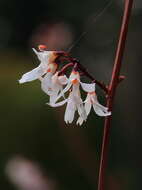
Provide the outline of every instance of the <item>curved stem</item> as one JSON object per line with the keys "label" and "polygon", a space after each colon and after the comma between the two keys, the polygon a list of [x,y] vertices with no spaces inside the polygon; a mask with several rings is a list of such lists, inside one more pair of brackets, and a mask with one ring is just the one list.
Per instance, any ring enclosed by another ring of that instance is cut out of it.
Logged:
{"label": "curved stem", "polygon": [[85,76],[89,78],[91,80],[93,80],[91,81],[95,83],[103,90],[104,90],[105,93],[108,94],[108,90],[107,86],[103,83],[95,79],[86,69],[81,63],[80,65],[80,62],[75,59],[73,59],[74,64],[77,63],[78,63],[78,66],[79,70],[83,72]]}
{"label": "curved stem", "polygon": [[69,63],[63,67],[59,72],[58,75],[61,75],[65,73],[68,68],[74,66],[74,64],[73,63]]}
{"label": "curved stem", "polygon": [[86,76],[92,80],[92,82],[96,83],[102,90],[104,90],[105,93],[108,94],[108,90],[107,86],[103,83],[95,79],[83,66],[79,63],[79,65],[78,65],[80,70],[86,75],[84,76]]}
{"label": "curved stem", "polygon": [[[114,96],[115,98],[116,89],[119,82],[120,69],[121,69],[123,55],[125,47],[126,40],[128,29],[129,20],[132,8],[133,2],[133,0],[125,0],[125,5],[124,12],[121,29],[119,39],[118,45],[116,53],[112,75],[109,87],[109,91],[107,101],[107,107],[108,107],[110,111],[112,111]],[[98,190],[104,190],[105,186],[104,187],[105,181],[105,172],[106,168],[107,156],[109,140],[110,127],[112,116],[107,116],[109,117],[106,117],[104,125],[104,132],[103,136],[102,149],[100,163],[99,175],[98,184]]]}

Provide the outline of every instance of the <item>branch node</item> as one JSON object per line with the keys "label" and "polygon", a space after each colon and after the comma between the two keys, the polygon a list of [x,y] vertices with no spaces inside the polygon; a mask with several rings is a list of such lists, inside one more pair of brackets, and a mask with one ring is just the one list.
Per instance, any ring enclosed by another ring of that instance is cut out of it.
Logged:
{"label": "branch node", "polygon": [[118,83],[122,82],[126,77],[124,75],[120,75],[118,81]]}

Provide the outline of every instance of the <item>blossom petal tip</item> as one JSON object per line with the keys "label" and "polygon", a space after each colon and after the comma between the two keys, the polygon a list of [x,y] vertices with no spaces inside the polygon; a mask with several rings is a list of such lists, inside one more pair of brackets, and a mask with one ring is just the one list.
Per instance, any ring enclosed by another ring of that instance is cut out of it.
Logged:
{"label": "blossom petal tip", "polygon": [[108,116],[112,115],[112,113],[110,112],[108,112]]}
{"label": "blossom petal tip", "polygon": [[37,53],[36,49],[34,48],[31,49],[36,53]]}
{"label": "blossom petal tip", "polygon": [[55,107],[50,103],[45,103],[45,105],[47,105],[51,107]]}
{"label": "blossom petal tip", "polygon": [[20,83],[18,84],[22,84],[26,82],[25,80],[21,79],[17,81]]}

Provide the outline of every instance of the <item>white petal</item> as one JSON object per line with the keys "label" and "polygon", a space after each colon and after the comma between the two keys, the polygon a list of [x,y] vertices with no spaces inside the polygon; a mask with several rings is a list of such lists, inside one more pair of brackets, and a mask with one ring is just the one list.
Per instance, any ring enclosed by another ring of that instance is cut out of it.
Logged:
{"label": "white petal", "polygon": [[52,107],[58,107],[64,105],[67,101],[67,99],[66,99],[62,101],[57,103],[45,103],[51,106]]}
{"label": "white petal", "polygon": [[87,115],[84,107],[83,104],[79,104],[81,105],[77,105],[79,115],[83,118],[82,119],[86,121],[87,117]]}
{"label": "white petal", "polygon": [[56,100],[57,101],[58,100],[63,96],[64,96],[65,93],[71,88],[72,84],[70,81],[67,85],[61,92],[58,96]]}
{"label": "white petal", "polygon": [[[62,89],[63,88],[58,85],[55,86],[54,84],[52,87],[52,89],[50,93],[50,102],[55,103],[58,96],[58,94]],[[65,98],[64,97],[64,99],[65,99]]]}
{"label": "white petal", "polygon": [[53,92],[55,91],[51,92],[50,99],[50,101],[48,102],[52,103],[56,103],[56,99],[58,94],[58,92]]}
{"label": "white petal", "polygon": [[63,93],[62,92],[63,88],[62,86],[57,83],[58,84],[52,84],[51,90],[50,93],[50,102],[53,102],[51,103],[55,102],[54,103],[57,102],[58,98],[57,98],[60,92],[62,93],[62,95],[62,96],[65,100],[65,97]]}
{"label": "white petal", "polygon": [[41,82],[41,87],[44,92],[49,95],[52,93],[52,82],[51,81],[52,73],[47,73],[44,77]]}
{"label": "white petal", "polygon": [[66,123],[72,123],[72,121],[73,121],[76,109],[76,107],[73,101],[72,100],[71,96],[69,96],[67,105],[65,113],[64,119]]}
{"label": "white petal", "polygon": [[103,110],[108,111],[108,108],[100,104],[98,103],[100,102],[95,102],[95,104]]}
{"label": "white petal", "polygon": [[76,123],[76,124],[81,126],[82,125],[84,120],[83,119],[82,117],[79,117]]}
{"label": "white petal", "polygon": [[57,84],[58,82],[58,72],[56,72],[52,77],[52,82],[53,84]]}
{"label": "white petal", "polygon": [[91,106],[92,108],[91,102],[87,101],[89,102],[85,102],[85,110],[87,115],[89,115],[89,114],[91,110]]}
{"label": "white petal", "polygon": [[88,93],[84,102],[84,103],[90,101],[90,94]]}
{"label": "white petal", "polygon": [[41,77],[37,78],[41,81],[43,80],[43,77]]}
{"label": "white petal", "polygon": [[69,82],[65,88],[63,89],[63,93],[65,93],[71,88],[72,84]]}
{"label": "white petal", "polygon": [[33,50],[37,56],[40,61],[45,64],[48,64],[49,57],[52,52],[53,51],[45,51],[41,52],[35,51],[37,50],[33,48]]}
{"label": "white petal", "polygon": [[99,104],[93,104],[94,111],[95,111],[97,115],[102,116],[107,116],[111,115],[111,112],[107,111],[107,108],[103,106],[98,103]]}
{"label": "white petal", "polygon": [[23,83],[28,82],[35,80],[39,78],[43,75],[45,74],[44,70],[42,69],[40,65],[38,67],[29,72],[25,73],[19,81],[19,83]]}
{"label": "white petal", "polygon": [[65,85],[68,83],[68,79],[65,75],[63,76],[59,76],[58,79],[60,83],[60,84]]}
{"label": "white petal", "polygon": [[80,96],[80,92],[79,87],[80,86],[79,83],[77,84],[73,84],[72,87],[73,85],[72,91],[74,96],[75,95]]}
{"label": "white petal", "polygon": [[34,48],[31,49],[35,52],[35,54],[39,55],[38,54],[39,52]]}
{"label": "white petal", "polygon": [[93,83],[89,84],[80,82],[80,83],[82,87],[85,92],[94,92],[95,90],[95,83]]}

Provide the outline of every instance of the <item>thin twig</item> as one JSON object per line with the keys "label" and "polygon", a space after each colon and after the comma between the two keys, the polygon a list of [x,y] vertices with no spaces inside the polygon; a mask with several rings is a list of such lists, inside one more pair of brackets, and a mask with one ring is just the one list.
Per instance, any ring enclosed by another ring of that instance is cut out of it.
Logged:
{"label": "thin twig", "polygon": [[[119,39],[116,55],[113,68],[112,75],[109,87],[109,92],[107,100],[107,107],[108,107],[110,111],[112,111],[113,103],[116,91],[117,86],[119,82],[119,78],[122,61],[124,51],[125,47],[126,40],[128,29],[129,19],[131,14],[133,2],[133,0],[125,0],[125,5],[124,12],[121,29]],[[104,125],[104,132],[103,136],[102,149],[101,156],[99,173],[98,186],[98,190],[104,190],[105,188],[104,183],[105,185],[105,174],[107,158],[108,148],[109,141],[110,127],[112,116],[107,116],[109,117],[106,117]]]}
{"label": "thin twig", "polygon": [[108,89],[106,85],[103,83],[95,79],[83,66],[83,64],[82,66],[79,62],[79,68],[84,74],[86,76],[92,80],[92,82],[96,83],[100,88],[104,90],[106,94],[108,93]]}
{"label": "thin twig", "polygon": [[74,66],[74,64],[73,63],[69,63],[67,64],[60,70],[58,74],[59,76],[65,73],[68,68]]}
{"label": "thin twig", "polygon": [[102,90],[104,90],[105,93],[108,94],[108,90],[107,86],[103,83],[95,79],[86,69],[78,60],[71,57],[69,57],[70,62],[71,62],[75,64],[77,63],[78,68],[81,72],[82,70],[82,74],[83,72],[85,76],[89,78],[92,82],[96,83]]}

